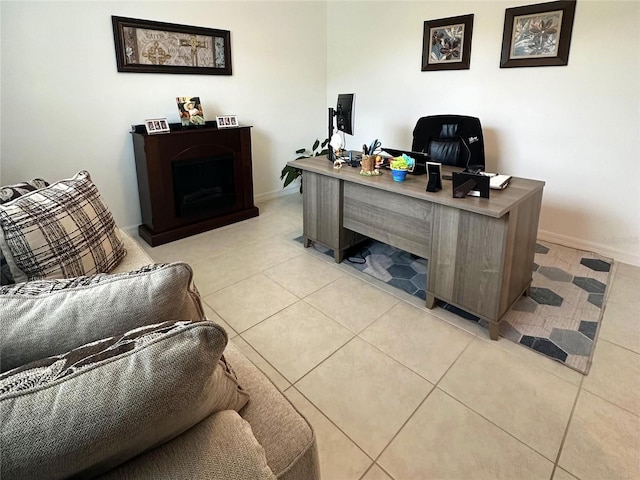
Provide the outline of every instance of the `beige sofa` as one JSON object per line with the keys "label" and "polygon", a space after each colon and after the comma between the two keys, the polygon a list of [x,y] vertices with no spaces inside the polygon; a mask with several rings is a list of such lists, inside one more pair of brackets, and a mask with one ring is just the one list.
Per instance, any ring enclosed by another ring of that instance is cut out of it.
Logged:
{"label": "beige sofa", "polygon": [[232,344],[223,328],[206,319],[190,266],[184,263],[156,264],[132,238],[116,228],[127,254],[109,274],[69,277],[59,280],[35,280],[0,286],[0,471],[3,478],[22,479],[44,478],[165,479],[260,479],[313,480],[320,478],[316,438],[311,426],[269,379]]}
{"label": "beige sofa", "polygon": [[[277,478],[289,480],[312,480],[320,478],[317,444],[313,429],[308,422],[262,372],[242,354],[231,341],[223,353],[237,374],[240,385],[249,392],[250,400],[240,412],[241,417],[250,425],[252,434],[264,450],[268,466]],[[228,461],[243,463],[242,451],[229,451],[225,445],[216,444],[214,440],[218,428],[223,428],[218,414],[214,414],[170,443],[132,460],[115,471],[108,474],[103,478],[195,479],[220,478],[209,474],[212,459],[223,457]],[[129,271],[153,261],[146,254],[129,236],[122,233],[127,255],[113,273]]]}
{"label": "beige sofa", "polygon": [[[229,343],[224,351],[225,356],[236,372],[240,385],[249,392],[250,400],[240,412],[241,417],[251,426],[246,433],[253,436],[262,447],[269,469],[278,479],[295,480],[311,480],[320,479],[317,444],[313,429],[308,422],[262,372],[241,353],[233,343]],[[212,414],[198,425],[171,442],[132,460],[103,477],[110,479],[124,478],[173,479],[203,479],[246,478],[236,471],[246,460],[241,449],[235,450],[222,442],[216,442],[217,431],[225,428],[221,413]],[[128,253],[124,260],[112,273],[125,272],[153,262],[139,245],[123,232],[122,236]],[[227,475],[219,476],[219,466],[215,465],[216,460],[223,458],[235,476]],[[241,430],[243,425],[235,425],[234,429]]]}
{"label": "beige sofa", "polygon": [[133,239],[118,229],[87,171],[82,171],[73,177],[48,185],[41,180],[0,188],[0,249],[11,278],[2,276],[0,295],[0,476],[17,480],[75,478],[136,479],[259,479],[314,480],[320,478],[316,438],[312,427],[275,386],[232,344],[223,328],[206,319],[190,266],[181,262],[157,265]]}
{"label": "beige sofa", "polygon": [[174,479],[264,479],[311,480],[320,479],[316,438],[311,426],[269,379],[232,344],[223,328],[206,319],[190,266],[180,262],[157,265],[129,235],[118,230],[127,254],[109,274],[74,277],[60,280],[30,281],[0,287],[0,372],[0,472],[15,480],[37,478]]}

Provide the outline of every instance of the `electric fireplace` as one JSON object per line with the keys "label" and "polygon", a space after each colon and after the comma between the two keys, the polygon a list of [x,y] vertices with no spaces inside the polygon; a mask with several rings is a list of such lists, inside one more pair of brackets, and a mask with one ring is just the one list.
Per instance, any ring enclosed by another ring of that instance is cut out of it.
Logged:
{"label": "electric fireplace", "polygon": [[134,126],[133,137],[142,221],[139,230],[140,236],[151,245],[155,246],[208,230],[256,216],[260,213],[253,203],[253,194],[250,126],[217,130],[213,121],[202,127],[183,129],[180,124],[171,124],[171,133],[148,135],[143,125]]}

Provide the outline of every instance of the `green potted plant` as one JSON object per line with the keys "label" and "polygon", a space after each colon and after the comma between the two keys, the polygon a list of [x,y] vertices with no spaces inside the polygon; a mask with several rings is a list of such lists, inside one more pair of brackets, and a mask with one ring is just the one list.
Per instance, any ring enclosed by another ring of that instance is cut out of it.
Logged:
{"label": "green potted plant", "polygon": [[[305,148],[295,150],[297,155],[296,160],[303,158],[313,157],[321,155],[328,155],[328,150],[326,147],[330,139],[325,139],[322,143],[317,139],[316,139],[310,151]],[[280,180],[284,180],[283,188],[285,188],[295,180],[302,175],[302,170],[298,168],[289,165],[285,165],[281,172]],[[302,182],[300,185],[300,193],[302,193]]]}

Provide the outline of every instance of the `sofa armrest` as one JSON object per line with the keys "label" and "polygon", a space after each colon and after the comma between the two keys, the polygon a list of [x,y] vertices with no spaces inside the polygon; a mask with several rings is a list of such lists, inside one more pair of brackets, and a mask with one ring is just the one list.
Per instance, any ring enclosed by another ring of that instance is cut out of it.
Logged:
{"label": "sofa armrest", "polygon": [[299,479],[316,480],[320,478],[317,441],[313,429],[306,419],[254,364],[243,355],[231,341],[226,347],[224,355],[237,374],[239,382],[250,395],[250,400],[240,412],[241,416],[249,423],[258,442],[263,446],[269,467],[278,478],[284,480],[294,480]]}

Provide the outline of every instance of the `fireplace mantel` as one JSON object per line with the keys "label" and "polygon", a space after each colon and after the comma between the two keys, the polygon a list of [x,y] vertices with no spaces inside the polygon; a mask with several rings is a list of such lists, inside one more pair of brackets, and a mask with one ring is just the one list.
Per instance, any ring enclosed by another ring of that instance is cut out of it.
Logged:
{"label": "fireplace mantel", "polygon": [[[258,216],[259,212],[253,201],[252,165],[250,127],[242,127],[218,129],[213,121],[204,126],[184,129],[178,124],[171,124],[171,133],[148,135],[143,124],[134,126],[132,132],[142,219],[138,234],[150,245],[155,246],[253,217]],[[196,169],[191,175],[180,173],[179,178],[187,178],[185,186],[175,186],[174,173],[187,171],[189,167]],[[188,193],[189,188],[199,190]]]}

